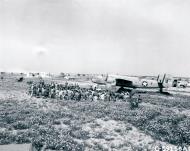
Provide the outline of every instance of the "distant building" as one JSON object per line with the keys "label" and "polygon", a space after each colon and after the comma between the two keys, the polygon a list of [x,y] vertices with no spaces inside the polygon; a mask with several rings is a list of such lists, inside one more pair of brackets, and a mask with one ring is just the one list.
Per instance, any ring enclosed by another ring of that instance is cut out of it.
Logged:
{"label": "distant building", "polygon": [[35,73],[32,73],[30,72],[26,74],[26,77],[31,78],[36,76]]}
{"label": "distant building", "polygon": [[51,78],[52,75],[49,73],[44,72],[40,72],[39,75],[39,77],[46,78]]}
{"label": "distant building", "polygon": [[49,73],[43,72],[38,73],[34,73],[30,72],[26,74],[26,77],[29,78],[41,78],[39,77],[44,78],[50,78],[53,76]]}

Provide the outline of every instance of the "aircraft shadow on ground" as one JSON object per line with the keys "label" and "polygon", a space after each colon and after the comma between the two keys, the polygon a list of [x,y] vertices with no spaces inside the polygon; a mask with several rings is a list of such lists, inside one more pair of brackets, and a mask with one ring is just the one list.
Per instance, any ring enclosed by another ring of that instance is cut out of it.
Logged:
{"label": "aircraft shadow on ground", "polygon": [[172,96],[172,94],[168,92],[162,92],[158,91],[154,92],[142,91],[137,91],[137,93],[142,94],[159,94],[168,96]]}
{"label": "aircraft shadow on ground", "polygon": [[172,94],[168,92],[156,92],[164,95],[166,95],[171,96]]}

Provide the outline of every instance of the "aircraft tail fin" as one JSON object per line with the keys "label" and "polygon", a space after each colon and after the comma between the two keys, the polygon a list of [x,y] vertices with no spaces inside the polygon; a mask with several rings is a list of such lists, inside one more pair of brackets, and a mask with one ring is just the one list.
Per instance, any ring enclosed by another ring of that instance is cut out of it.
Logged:
{"label": "aircraft tail fin", "polygon": [[171,76],[166,74],[162,75],[160,75],[162,74],[158,75],[157,81],[158,83],[159,89],[160,87],[160,92],[162,92],[163,88],[167,88],[171,86],[172,85],[172,81],[171,78],[172,80]]}

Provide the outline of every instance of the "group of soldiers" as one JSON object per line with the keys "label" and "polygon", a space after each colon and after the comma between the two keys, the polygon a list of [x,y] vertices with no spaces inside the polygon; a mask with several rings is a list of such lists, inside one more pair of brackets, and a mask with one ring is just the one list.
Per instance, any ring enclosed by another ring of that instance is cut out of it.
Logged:
{"label": "group of soldiers", "polygon": [[29,94],[33,97],[52,98],[63,100],[74,100],[79,101],[83,100],[94,101],[100,100],[105,101],[118,101],[118,100],[122,101],[126,101],[129,96],[125,93],[115,93],[107,90],[92,88],[94,87],[88,88],[82,88],[77,84],[68,84],[67,82],[63,84],[53,83],[55,82],[50,83],[46,83],[43,81],[40,82],[31,84],[29,90]]}

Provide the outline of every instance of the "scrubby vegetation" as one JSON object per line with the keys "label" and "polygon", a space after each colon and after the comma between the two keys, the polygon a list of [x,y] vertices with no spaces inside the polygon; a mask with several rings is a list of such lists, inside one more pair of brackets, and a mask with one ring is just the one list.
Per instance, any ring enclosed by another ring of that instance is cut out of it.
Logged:
{"label": "scrubby vegetation", "polygon": [[[177,97],[176,100],[172,97],[165,98],[149,96],[148,94],[143,94],[142,101],[138,108],[131,109],[129,102],[97,102],[83,101],[79,102],[70,100],[71,101],[60,101],[48,99],[41,99],[26,97],[26,95],[19,95],[19,97],[6,98],[0,97],[0,144],[19,143],[26,143],[31,142],[38,148],[45,146],[46,148],[60,150],[84,150],[85,146],[84,141],[90,138],[89,132],[84,130],[82,127],[84,124],[92,122],[97,119],[122,121],[130,123],[148,135],[150,135],[154,138],[163,141],[176,145],[190,145],[190,117],[183,114],[177,114],[173,107],[181,109],[187,109],[188,104],[187,98],[181,97]],[[104,138],[104,133],[99,133],[99,135],[93,137],[97,139]],[[1,93],[7,93],[7,91],[1,89]],[[121,129],[116,129],[116,132],[120,133]],[[24,94],[24,92],[20,92],[19,94]]]}

